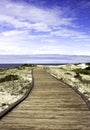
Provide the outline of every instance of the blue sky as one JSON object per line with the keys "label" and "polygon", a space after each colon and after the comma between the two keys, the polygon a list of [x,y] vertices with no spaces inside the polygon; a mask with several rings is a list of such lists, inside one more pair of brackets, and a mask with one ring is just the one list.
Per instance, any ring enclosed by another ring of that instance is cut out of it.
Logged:
{"label": "blue sky", "polygon": [[71,54],[80,55],[90,55],[90,0],[3,0],[1,1],[0,2],[0,54],[64,54],[73,55]]}

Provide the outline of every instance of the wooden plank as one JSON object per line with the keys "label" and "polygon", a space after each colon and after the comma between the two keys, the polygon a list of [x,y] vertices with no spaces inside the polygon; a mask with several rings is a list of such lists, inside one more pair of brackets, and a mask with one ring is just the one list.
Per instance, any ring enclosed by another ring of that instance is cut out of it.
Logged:
{"label": "wooden plank", "polygon": [[0,124],[0,130],[90,130],[90,112],[86,104],[79,94],[76,93],[73,89],[69,87],[60,81],[51,76],[44,70],[40,68],[36,68],[34,71],[34,87],[31,93],[27,99],[20,104],[3,118],[1,119]]}

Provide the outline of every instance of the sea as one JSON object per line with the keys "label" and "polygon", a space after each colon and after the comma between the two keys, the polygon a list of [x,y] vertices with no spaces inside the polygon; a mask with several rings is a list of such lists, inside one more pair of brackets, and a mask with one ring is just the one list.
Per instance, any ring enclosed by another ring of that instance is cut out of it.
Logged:
{"label": "sea", "polygon": [[33,64],[42,65],[58,65],[71,64],[86,63],[90,63],[90,56],[80,55],[68,55],[52,54],[36,54],[31,55],[0,55],[0,68],[7,68],[16,66],[24,64],[31,64],[35,65]]}

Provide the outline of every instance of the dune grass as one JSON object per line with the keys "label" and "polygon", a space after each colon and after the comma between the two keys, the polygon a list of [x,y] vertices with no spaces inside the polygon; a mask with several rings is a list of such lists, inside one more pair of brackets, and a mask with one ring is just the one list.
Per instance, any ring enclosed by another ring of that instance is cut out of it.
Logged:
{"label": "dune grass", "polygon": [[54,76],[66,83],[77,89],[83,94],[90,100],[90,63],[86,63],[88,64],[74,64],[70,65],[54,66],[49,66],[45,67],[46,70]]}
{"label": "dune grass", "polygon": [[27,65],[24,65],[20,66],[11,68],[1,69],[0,67],[0,111],[2,111],[6,108],[11,104],[18,100],[19,99],[23,96],[30,86],[32,79],[32,66]]}

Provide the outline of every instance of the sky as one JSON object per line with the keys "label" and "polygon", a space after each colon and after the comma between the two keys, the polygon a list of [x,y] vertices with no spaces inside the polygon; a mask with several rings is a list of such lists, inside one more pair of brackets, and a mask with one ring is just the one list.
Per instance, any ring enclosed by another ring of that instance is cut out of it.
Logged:
{"label": "sky", "polygon": [[58,54],[79,55],[90,55],[90,0],[1,0],[0,3],[0,54],[21,54],[19,55],[26,54]]}

